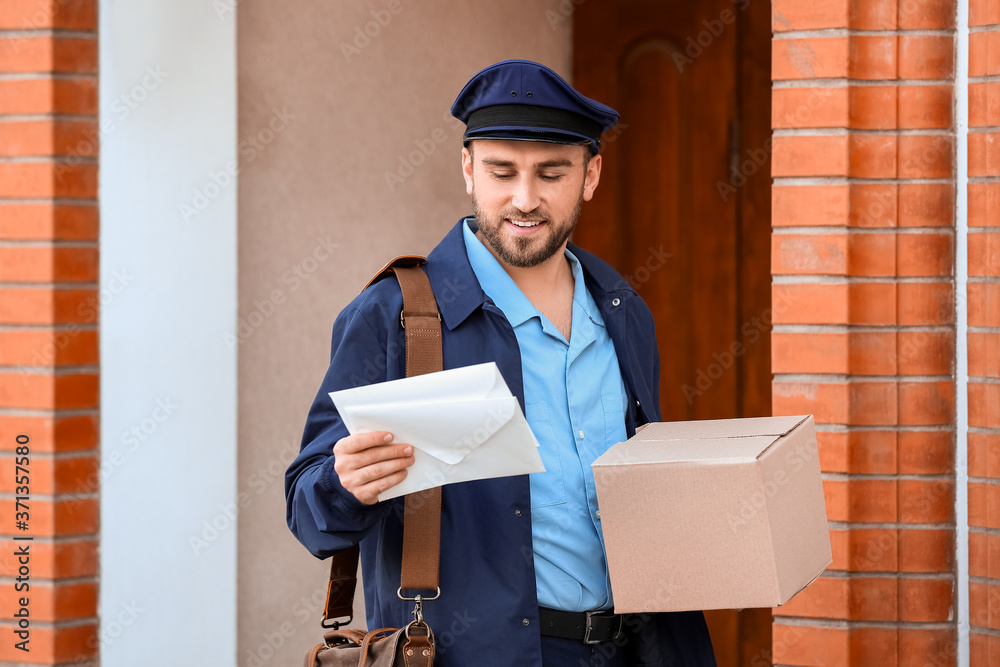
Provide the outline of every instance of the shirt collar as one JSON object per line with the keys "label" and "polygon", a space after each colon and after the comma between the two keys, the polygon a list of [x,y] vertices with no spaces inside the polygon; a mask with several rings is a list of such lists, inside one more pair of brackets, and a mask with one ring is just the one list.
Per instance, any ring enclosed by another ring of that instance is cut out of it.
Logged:
{"label": "shirt collar", "polygon": [[574,293],[574,300],[583,310],[591,321],[598,326],[605,327],[605,323],[594,299],[587,287],[586,282],[581,264],[578,258],[567,248],[566,255],[570,262],[574,277],[575,282]]}

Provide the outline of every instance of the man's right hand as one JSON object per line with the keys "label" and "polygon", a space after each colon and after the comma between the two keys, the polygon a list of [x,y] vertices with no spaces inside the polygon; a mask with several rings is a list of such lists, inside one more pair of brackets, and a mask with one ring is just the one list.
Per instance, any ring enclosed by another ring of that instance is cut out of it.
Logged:
{"label": "man's right hand", "polygon": [[346,436],[338,441],[333,448],[335,459],[335,470],[339,477],[341,485],[365,505],[375,504],[378,500],[378,495],[399,483],[407,476],[407,468],[414,464],[413,446],[403,443],[392,443],[393,434],[383,431],[372,432]]}

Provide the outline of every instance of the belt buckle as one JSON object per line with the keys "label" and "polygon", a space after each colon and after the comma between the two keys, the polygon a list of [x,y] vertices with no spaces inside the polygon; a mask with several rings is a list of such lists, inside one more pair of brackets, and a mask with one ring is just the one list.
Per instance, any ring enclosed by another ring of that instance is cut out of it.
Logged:
{"label": "belt buckle", "polygon": [[[583,641],[585,645],[594,645],[602,643],[601,640],[592,640],[589,635],[593,629],[592,617],[596,615],[600,615],[604,613],[603,609],[602,611],[589,611],[585,612],[586,620],[586,626]],[[616,616],[618,621],[618,628],[610,639],[615,639],[621,636],[623,629],[623,615],[614,615],[612,612],[612,616]]]}

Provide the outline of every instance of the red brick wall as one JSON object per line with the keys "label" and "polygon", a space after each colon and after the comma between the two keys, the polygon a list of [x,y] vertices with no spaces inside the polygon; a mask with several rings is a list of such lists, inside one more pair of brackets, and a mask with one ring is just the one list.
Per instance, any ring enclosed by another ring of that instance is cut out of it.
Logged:
{"label": "red brick wall", "polygon": [[954,231],[953,112],[954,4],[943,0],[773,1],[773,28],[773,300],[786,306],[776,312],[773,340],[774,414],[815,414],[834,557],[830,569],[801,595],[775,612],[773,648],[775,665],[955,665],[954,586]]}
{"label": "red brick wall", "polygon": [[[0,583],[0,664],[86,664],[97,654],[98,492],[98,379],[97,38],[97,0],[5,0],[0,3],[0,107],[0,495],[0,577],[19,577],[18,547],[29,545],[29,591],[15,592],[13,580]],[[19,435],[29,436],[28,530],[15,528],[15,449]],[[22,596],[27,598],[30,620],[29,653],[15,649],[12,622]],[[33,536],[32,542],[12,540],[12,535]]]}
{"label": "red brick wall", "polygon": [[969,282],[967,289],[968,308],[969,388],[969,521],[970,527],[969,590],[971,633],[970,646],[971,666],[1000,665],[1000,77],[1000,0],[972,0],[970,5],[969,120],[968,256]]}

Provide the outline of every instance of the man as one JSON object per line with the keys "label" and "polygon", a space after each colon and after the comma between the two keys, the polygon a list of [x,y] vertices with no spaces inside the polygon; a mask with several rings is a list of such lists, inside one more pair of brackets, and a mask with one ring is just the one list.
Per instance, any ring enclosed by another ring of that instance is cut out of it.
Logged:
{"label": "man", "polygon": [[[503,61],[476,74],[459,95],[451,112],[467,125],[461,163],[475,217],[462,219],[429,256],[425,268],[441,309],[444,369],[495,361],[538,439],[546,472],[447,485],[442,490],[440,598],[424,605],[424,616],[438,638],[437,666],[715,665],[702,612],[615,616],[591,463],[610,446],[633,435],[638,424],[659,419],[659,361],[651,312],[620,275],[596,257],[568,243],[582,203],[591,199],[601,175],[600,135],[619,121],[615,110],[582,96],[550,69],[530,61]],[[383,432],[348,435],[327,392],[405,377],[404,332],[400,326],[401,294],[396,280],[382,280],[368,288],[343,310],[334,324],[331,364],[308,417],[301,451],[286,475],[287,520],[292,531],[315,556],[326,557],[360,541],[369,628],[403,626],[413,609],[399,598],[403,498],[378,503],[378,495],[403,480],[414,461],[412,447]]]}

